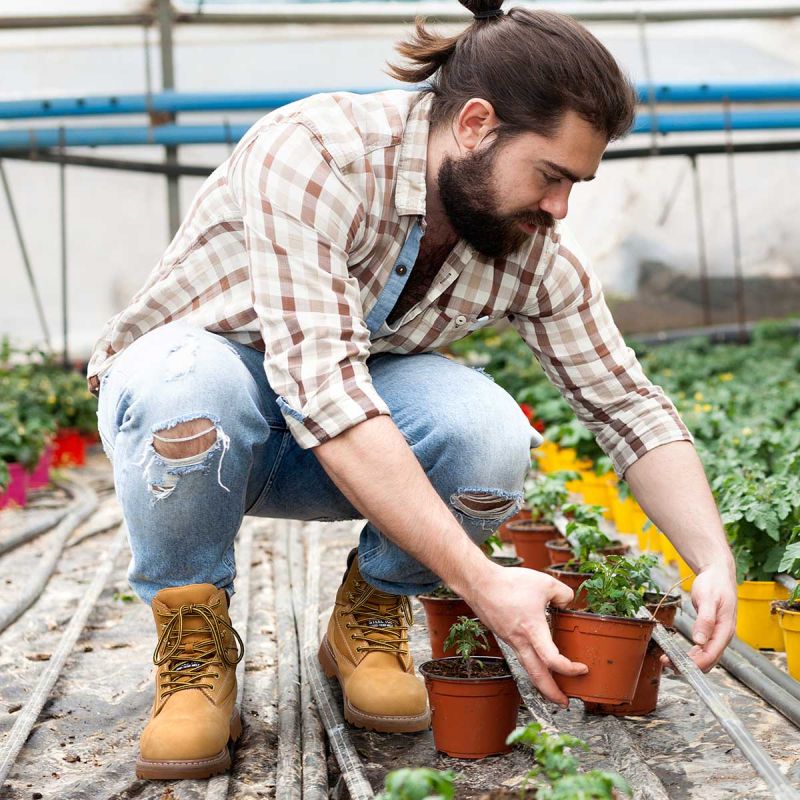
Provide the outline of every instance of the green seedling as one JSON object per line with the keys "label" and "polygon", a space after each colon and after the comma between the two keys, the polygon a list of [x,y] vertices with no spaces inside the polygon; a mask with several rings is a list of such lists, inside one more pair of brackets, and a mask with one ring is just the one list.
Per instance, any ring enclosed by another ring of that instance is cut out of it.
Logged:
{"label": "green seedling", "polygon": [[580,503],[568,503],[562,507],[562,511],[570,520],[570,525],[572,522],[590,525],[599,526],[605,509],[601,506],[597,505],[588,505]]}
{"label": "green seedling", "polygon": [[455,796],[455,788],[454,783],[457,775],[452,771],[444,771],[428,768],[402,768],[388,773],[385,778],[383,791],[377,795],[376,800],[452,800]]}
{"label": "green seedling", "polygon": [[633,575],[641,569],[633,560],[620,556],[610,556],[602,561],[588,561],[581,563],[580,571],[591,573],[592,577],[583,582],[588,610],[597,614],[633,618],[644,605],[644,588],[633,584]]}
{"label": "green seedling", "polygon": [[497,534],[492,534],[485,540],[481,546],[481,548],[487,557],[491,557],[495,551],[502,551],[502,542]]}
{"label": "green seedling", "polygon": [[543,475],[536,475],[525,483],[524,491],[526,503],[531,510],[533,521],[552,525],[555,516],[567,502],[569,493],[566,487],[566,483],[579,477],[578,473],[571,471],[562,471]]}
{"label": "green seedling", "polygon": [[597,525],[578,522],[573,520],[569,522],[566,529],[567,539],[573,554],[573,561],[581,562],[586,561],[603,549],[612,544],[612,540],[604,533],[600,529]]}
{"label": "green seedling", "polygon": [[444,643],[444,649],[449,651],[452,647],[461,659],[469,679],[472,675],[472,668],[475,663],[482,669],[482,663],[474,655],[478,648],[485,650],[490,649],[486,637],[487,629],[476,619],[460,616],[452,626]]}

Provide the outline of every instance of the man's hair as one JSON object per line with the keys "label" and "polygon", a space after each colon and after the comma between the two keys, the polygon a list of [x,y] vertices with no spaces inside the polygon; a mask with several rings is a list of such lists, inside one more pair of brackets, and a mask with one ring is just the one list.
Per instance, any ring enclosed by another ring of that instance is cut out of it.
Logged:
{"label": "man's hair", "polygon": [[637,96],[629,80],[607,49],[585,28],[568,16],[518,7],[501,14],[502,0],[459,0],[474,14],[489,13],[488,17],[476,18],[468,28],[455,36],[441,36],[426,28],[424,19],[417,18],[415,34],[395,47],[410,63],[406,65],[389,64],[389,76],[410,83],[427,83],[423,88],[434,95],[430,127],[437,128],[453,119],[470,98],[479,97],[491,103],[500,122],[497,132],[501,139],[530,131],[547,137],[554,134],[566,111],[572,110],[611,141],[624,135],[633,123]]}

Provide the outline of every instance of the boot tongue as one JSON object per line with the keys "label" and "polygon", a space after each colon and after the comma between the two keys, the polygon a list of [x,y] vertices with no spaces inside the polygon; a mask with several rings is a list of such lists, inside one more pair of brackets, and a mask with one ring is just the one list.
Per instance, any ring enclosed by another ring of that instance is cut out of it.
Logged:
{"label": "boot tongue", "polygon": [[[153,609],[158,627],[166,622],[169,612],[179,610],[182,606],[197,605],[206,605],[218,616],[226,617],[226,613],[220,614],[220,610],[227,611],[224,599],[219,596],[225,592],[210,584],[191,585],[164,589],[157,593],[153,601]],[[208,641],[211,635],[208,630],[208,622],[198,614],[185,612],[181,621],[183,633],[181,651],[184,656],[191,656],[194,644]]]}
{"label": "boot tongue", "polygon": [[204,583],[163,589],[156,594],[154,600],[164,605],[171,610],[176,610],[183,605],[196,604],[209,604],[215,595],[221,591],[211,584]]}

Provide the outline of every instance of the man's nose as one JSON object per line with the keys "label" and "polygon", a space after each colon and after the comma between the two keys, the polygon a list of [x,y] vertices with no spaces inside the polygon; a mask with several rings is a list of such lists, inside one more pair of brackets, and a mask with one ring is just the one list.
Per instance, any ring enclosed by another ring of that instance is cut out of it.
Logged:
{"label": "man's nose", "polygon": [[539,204],[539,208],[549,213],[556,219],[562,219],[567,217],[569,196],[572,187],[571,183],[565,182],[566,185],[555,187],[548,192],[541,200]]}

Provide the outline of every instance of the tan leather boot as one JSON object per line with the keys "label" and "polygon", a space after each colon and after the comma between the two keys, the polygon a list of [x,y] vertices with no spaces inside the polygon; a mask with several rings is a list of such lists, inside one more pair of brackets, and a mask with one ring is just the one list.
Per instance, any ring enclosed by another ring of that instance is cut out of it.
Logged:
{"label": "tan leather boot", "polygon": [[344,693],[344,718],[355,726],[383,732],[409,732],[425,730],[430,726],[430,712],[424,683],[415,674],[408,646],[408,627],[413,621],[409,598],[388,594],[368,585],[360,575],[355,550],[348,557],[348,567],[344,580],[337,593],[334,609],[319,651],[319,660],[326,675],[337,677]]}
{"label": "tan leather boot", "polygon": [[156,691],[150,719],[141,736],[140,753],[136,766],[136,777],[152,779],[204,778],[226,771],[230,766],[231,760],[228,743],[240,737],[242,730],[239,712],[236,707],[237,685],[235,669],[244,652],[243,643],[230,623],[226,591],[209,584],[196,584],[161,590],[151,603],[159,637],[153,659],[157,667],[155,679]]}

